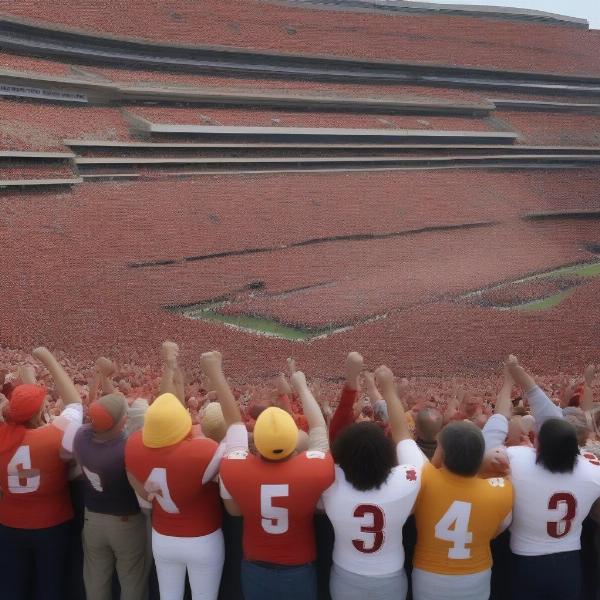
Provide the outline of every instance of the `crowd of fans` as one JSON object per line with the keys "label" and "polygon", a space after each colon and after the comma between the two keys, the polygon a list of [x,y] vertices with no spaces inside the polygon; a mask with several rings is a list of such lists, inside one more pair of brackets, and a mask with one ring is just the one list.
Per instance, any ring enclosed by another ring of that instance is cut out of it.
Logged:
{"label": "crowd of fans", "polygon": [[[322,573],[318,572],[315,515],[324,514],[333,531],[332,565],[325,584],[332,599],[488,599],[492,591],[492,540],[510,530],[510,561],[504,572],[504,598],[579,600],[584,592],[581,546],[582,525],[600,513],[595,503],[600,497],[600,411],[594,402],[595,367],[589,364],[581,377],[532,378],[513,355],[507,358],[496,380],[437,380],[396,378],[386,365],[368,371],[360,354],[352,351],[346,358],[343,384],[309,382],[292,358],[271,384],[233,387],[224,374],[222,356],[216,351],[201,355],[197,372],[185,374],[179,364],[177,344],[165,341],[161,349],[162,369],[135,368],[101,357],[87,374],[63,355],[39,347],[30,354],[3,351],[0,355],[0,532],[2,596],[11,600],[68,598],[73,573],[80,570],[88,600],[112,599],[115,576],[124,600],[147,600],[155,573],[162,600],[183,600],[188,579],[192,599],[214,599],[223,594],[224,565],[235,553],[223,531],[224,516],[242,517],[242,559],[236,566],[245,600],[273,598],[309,599],[323,596]],[[83,565],[72,560],[73,532],[79,537],[69,481],[81,482],[85,512],[82,529]]]}

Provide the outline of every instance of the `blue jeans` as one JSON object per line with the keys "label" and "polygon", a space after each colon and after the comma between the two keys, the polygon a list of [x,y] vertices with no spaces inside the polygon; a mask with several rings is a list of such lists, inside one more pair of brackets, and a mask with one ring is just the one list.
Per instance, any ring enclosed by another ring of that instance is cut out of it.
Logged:
{"label": "blue jeans", "polygon": [[[65,591],[65,578],[68,565],[67,561],[72,523],[69,521],[63,524],[43,529],[20,529],[7,527],[0,525],[0,596],[9,600],[28,600],[32,598],[39,600],[63,600],[67,597]],[[31,586],[34,590],[34,595],[31,594]]]}
{"label": "blue jeans", "polygon": [[293,567],[272,565],[267,566],[260,563],[255,563],[244,560],[241,567],[242,587],[245,600],[273,600],[277,599],[294,600],[317,600],[317,579],[315,567],[312,563]]}
{"label": "blue jeans", "polygon": [[512,555],[511,576],[512,591],[511,600],[580,600],[582,591],[582,572],[580,551],[572,551],[539,556],[530,556]]}

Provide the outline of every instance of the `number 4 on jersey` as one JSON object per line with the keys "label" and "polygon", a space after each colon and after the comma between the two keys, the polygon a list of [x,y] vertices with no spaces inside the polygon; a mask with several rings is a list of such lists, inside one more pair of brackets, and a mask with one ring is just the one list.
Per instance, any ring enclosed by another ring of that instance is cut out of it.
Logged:
{"label": "number 4 on jersey", "polygon": [[40,477],[39,470],[32,468],[30,449],[28,445],[24,445],[19,447],[8,464],[7,466],[8,484],[9,491],[14,494],[25,494],[35,492],[40,486]]}
{"label": "number 4 on jersey", "polygon": [[164,511],[171,514],[177,514],[180,512],[177,506],[173,500],[170,493],[167,481],[167,472],[165,468],[154,468],[150,473],[144,485],[145,490],[149,493],[151,498],[156,500],[162,509]]}
{"label": "number 4 on jersey", "polygon": [[448,510],[435,527],[435,534],[436,538],[453,543],[448,552],[448,558],[453,559],[469,559],[471,554],[470,549],[465,546],[471,543],[473,538],[472,532],[468,531],[470,515],[472,506],[471,503],[460,501],[454,501]]}

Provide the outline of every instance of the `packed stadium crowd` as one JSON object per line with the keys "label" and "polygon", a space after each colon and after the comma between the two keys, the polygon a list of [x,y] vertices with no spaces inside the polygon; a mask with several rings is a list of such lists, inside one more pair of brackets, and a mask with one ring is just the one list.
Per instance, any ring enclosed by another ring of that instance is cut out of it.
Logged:
{"label": "packed stadium crowd", "polygon": [[[176,343],[166,341],[161,348],[162,369],[135,368],[100,357],[88,374],[62,354],[40,347],[27,354],[3,350],[0,356],[0,531],[2,598],[64,600],[71,571],[79,567],[69,559],[75,517],[69,482],[80,481],[83,487],[82,572],[87,600],[112,599],[115,572],[123,600],[147,600],[152,573],[156,574],[161,600],[183,600],[187,578],[193,599],[217,599],[227,550],[223,529],[224,514],[243,518],[241,584],[245,600],[318,598],[315,514],[326,514],[334,534],[329,590],[333,600],[414,598],[418,600],[482,600],[491,597],[493,539],[510,531],[509,598],[579,600],[584,588],[581,548],[582,525],[600,517],[600,477],[599,410],[594,401],[595,366],[586,367],[581,378],[534,378],[512,354],[503,362],[497,379],[432,381],[398,378],[384,365],[370,371],[359,352],[347,354],[343,384],[310,382],[292,358],[271,385],[235,386],[226,377],[220,352],[202,353],[197,371],[184,373]],[[407,525],[416,528],[415,546],[405,553]]]}

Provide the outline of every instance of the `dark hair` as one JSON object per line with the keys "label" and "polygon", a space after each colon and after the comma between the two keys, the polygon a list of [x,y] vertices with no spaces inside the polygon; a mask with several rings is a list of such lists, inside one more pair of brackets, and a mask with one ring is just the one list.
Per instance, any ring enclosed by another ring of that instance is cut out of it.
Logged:
{"label": "dark hair", "polygon": [[444,453],[443,463],[448,470],[455,474],[468,477],[475,476],[480,469],[484,454],[485,446],[483,435],[480,429],[470,422],[458,421],[449,424],[441,431],[439,441]]}
{"label": "dark hair", "polygon": [[538,436],[538,446],[536,463],[552,473],[568,473],[572,472],[576,464],[579,451],[576,431],[574,426],[566,420],[557,418],[546,420],[540,429]]}
{"label": "dark hair", "polygon": [[380,488],[386,481],[393,467],[397,466],[395,447],[378,425],[372,422],[362,422],[353,424],[345,428],[334,441],[332,447],[332,455],[336,464],[342,469],[348,482],[357,490],[362,491]]}

